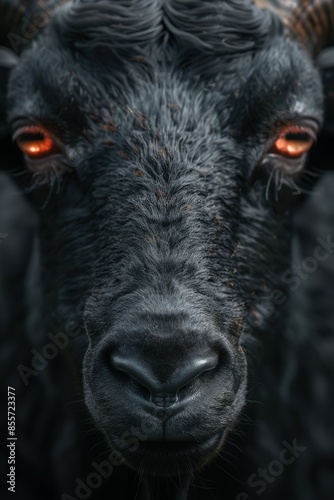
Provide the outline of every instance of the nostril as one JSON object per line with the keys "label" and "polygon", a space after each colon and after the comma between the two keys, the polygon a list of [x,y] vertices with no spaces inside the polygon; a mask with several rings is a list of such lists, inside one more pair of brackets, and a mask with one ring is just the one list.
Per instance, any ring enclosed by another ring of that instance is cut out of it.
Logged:
{"label": "nostril", "polygon": [[123,388],[138,396],[142,399],[146,401],[151,401],[151,391],[146,385],[142,383],[136,378],[130,375],[122,370],[114,371],[114,375]]}
{"label": "nostril", "polygon": [[163,359],[162,353],[160,352],[150,360],[141,358],[140,353],[126,357],[114,352],[111,357],[111,365],[118,372],[122,372],[130,378],[145,399],[149,395],[152,403],[160,407],[167,407],[172,405],[178,400],[178,391],[189,384],[203,373],[209,370],[213,370],[217,366],[219,355],[213,351],[209,350],[199,353],[187,354],[186,359],[179,359],[177,365],[172,358],[170,363],[166,362],[163,363],[155,361]]}
{"label": "nostril", "polygon": [[155,387],[155,383],[153,375],[149,372],[149,368],[148,363],[144,364],[138,359],[131,356],[125,357],[115,354],[111,356],[111,363],[112,367],[118,371],[123,373],[129,378],[143,386],[148,389],[150,393],[157,392],[157,387]]}

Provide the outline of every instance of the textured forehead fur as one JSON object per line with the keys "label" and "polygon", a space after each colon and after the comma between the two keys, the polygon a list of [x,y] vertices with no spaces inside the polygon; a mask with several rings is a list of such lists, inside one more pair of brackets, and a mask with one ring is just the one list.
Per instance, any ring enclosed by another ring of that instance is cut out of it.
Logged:
{"label": "textured forehead fur", "polygon": [[201,52],[227,57],[240,55],[246,51],[252,51],[262,46],[268,35],[281,30],[277,17],[255,7],[250,0],[234,0],[217,2],[208,0],[125,0],[117,2],[110,2],[103,0],[95,2],[81,0],[72,2],[59,12],[54,25],[64,39],[78,49],[91,50],[98,48],[106,48],[123,54],[128,51],[140,53],[144,45],[163,39],[165,27],[171,36],[176,37],[179,43],[186,48],[194,48]]}
{"label": "textured forehead fur", "polygon": [[[69,93],[76,93],[75,86],[81,87],[80,94],[88,80],[90,90],[96,95],[99,85],[108,79],[108,91],[112,95],[129,92],[133,82],[148,81],[157,70],[161,70],[159,78],[163,77],[164,67],[185,69],[189,66],[192,76],[212,78],[224,72],[225,79],[224,86],[236,85],[236,81],[243,74],[248,72],[247,78],[253,71],[252,58],[268,45],[273,46],[273,40],[277,35],[282,40],[282,24],[276,15],[258,8],[249,0],[215,1],[130,0],[117,2],[101,1],[93,2],[77,1],[71,2],[58,9],[48,28],[51,33],[42,43],[49,47],[48,58],[43,57],[46,52],[39,44],[40,60],[35,55],[33,68],[28,73],[35,72],[34,87],[28,90],[28,95],[44,89],[39,74],[44,75],[47,64],[53,73],[53,64],[60,64],[56,80],[46,81],[45,90],[50,95],[53,87],[67,88]],[[283,66],[282,62],[277,58],[276,67]],[[92,72],[92,65],[101,65]],[[79,79],[76,73],[82,73]]]}

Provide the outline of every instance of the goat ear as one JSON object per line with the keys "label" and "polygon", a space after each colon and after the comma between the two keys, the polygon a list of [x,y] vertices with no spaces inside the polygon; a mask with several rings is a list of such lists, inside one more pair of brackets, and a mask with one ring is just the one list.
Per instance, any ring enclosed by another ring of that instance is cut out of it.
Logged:
{"label": "goat ear", "polygon": [[334,170],[333,152],[334,128],[334,47],[328,47],[319,54],[315,62],[321,75],[323,84],[325,110],[324,123],[319,135],[316,146],[312,151],[310,157],[310,167],[318,172],[330,171]]}
{"label": "goat ear", "polygon": [[1,97],[0,104],[0,138],[6,137],[9,133],[6,122],[6,101],[5,96],[6,96],[8,80],[11,72],[12,68],[16,66],[18,59],[16,55],[12,51],[6,47],[0,46],[0,93]]}
{"label": "goat ear", "polygon": [[329,47],[320,53],[317,59],[317,63],[322,77],[325,100],[325,120],[324,124],[323,131],[326,135],[330,135],[334,138],[334,47]]}
{"label": "goat ear", "polygon": [[16,65],[18,61],[18,57],[7,47],[0,46],[0,148],[1,152],[0,165],[0,171],[7,171],[17,166],[21,160],[18,156],[11,139],[11,130],[7,123],[7,119],[6,98],[8,82],[11,71]]}
{"label": "goat ear", "polygon": [[18,58],[9,48],[2,46],[0,46],[0,69],[4,68],[9,70],[17,65],[19,59]]}

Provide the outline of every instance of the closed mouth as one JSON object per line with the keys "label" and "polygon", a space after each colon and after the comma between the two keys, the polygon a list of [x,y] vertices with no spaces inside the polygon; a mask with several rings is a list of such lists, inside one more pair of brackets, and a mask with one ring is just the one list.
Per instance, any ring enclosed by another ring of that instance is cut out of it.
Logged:
{"label": "closed mouth", "polygon": [[143,471],[149,474],[160,476],[174,474],[178,474],[184,470],[189,471],[189,469],[199,468],[212,458],[219,448],[224,434],[220,432],[203,441],[176,440],[162,441],[153,440],[141,442],[136,451],[131,451],[123,445],[116,447],[121,451],[127,465],[133,469]]}

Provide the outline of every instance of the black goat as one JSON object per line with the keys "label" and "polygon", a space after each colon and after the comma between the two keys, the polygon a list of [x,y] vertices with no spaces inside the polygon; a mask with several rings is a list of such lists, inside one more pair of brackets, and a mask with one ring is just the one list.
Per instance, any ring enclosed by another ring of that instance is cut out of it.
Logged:
{"label": "black goat", "polygon": [[[330,51],[322,55],[323,78],[314,58],[330,43],[334,22],[334,1],[273,1],[149,0],[91,1],[79,0],[62,5],[2,2],[2,41],[20,57],[6,55],[10,72],[3,139],[11,133],[22,156],[13,147],[4,163],[40,212],[37,243],[27,235],[24,267],[11,297],[24,296],[6,327],[7,331],[17,322],[15,339],[20,339],[19,351],[6,350],[16,360],[5,380],[17,393],[17,453],[17,470],[12,468],[12,480],[20,498],[104,499],[115,496],[116,485],[123,484],[119,498],[176,499],[222,498],[228,488],[231,499],[248,500],[253,493],[273,499],[288,493],[281,478],[270,492],[268,487],[307,450],[307,445],[287,423],[277,433],[274,445],[265,423],[260,431],[246,432],[262,418],[276,428],[281,419],[273,413],[290,411],[279,380],[289,386],[282,366],[291,347],[291,331],[298,331],[295,297],[289,295],[301,286],[302,277],[292,274],[294,218],[313,182],[313,173],[306,160],[320,130],[332,131],[331,113],[324,117],[324,93],[330,103],[333,81]],[[334,482],[327,476],[316,491],[294,485],[291,498],[326,500]],[[318,267],[334,253],[332,235],[319,233],[313,259]],[[91,438],[84,432],[92,425],[69,405],[81,391],[97,430]],[[257,473],[259,434],[268,438],[269,472]],[[238,460],[224,466],[225,477],[217,483],[217,469],[230,453]],[[247,398],[266,401],[264,411],[246,403]],[[209,471],[203,488],[195,485],[202,469]],[[91,451],[95,443],[101,447],[98,454]],[[37,400],[46,410],[36,411]],[[261,390],[253,389],[261,379]],[[232,449],[242,447],[241,456]]]}

